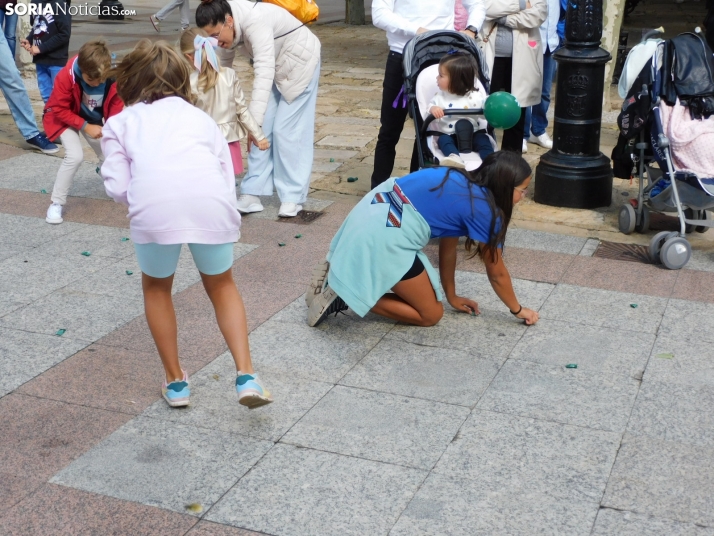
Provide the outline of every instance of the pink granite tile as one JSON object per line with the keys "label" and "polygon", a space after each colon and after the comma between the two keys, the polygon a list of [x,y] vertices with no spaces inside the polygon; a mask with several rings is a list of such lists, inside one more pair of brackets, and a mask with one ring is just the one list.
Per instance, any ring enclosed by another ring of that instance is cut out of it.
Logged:
{"label": "pink granite tile", "polygon": [[[573,255],[512,247],[507,247],[504,254],[504,260],[510,274],[514,278],[543,282],[554,283],[559,282],[568,268],[575,259]],[[480,257],[467,258],[466,254],[460,254],[460,260],[457,265],[457,269],[485,273],[485,267]]]}
{"label": "pink granite tile", "polygon": [[15,156],[19,156],[27,152],[17,147],[5,144],[0,144],[0,160],[2,160],[15,157]]}
{"label": "pink granite tile", "polygon": [[308,238],[285,240],[285,246],[279,246],[277,241],[271,244],[264,245],[238,260],[234,266],[234,273],[240,275],[245,279],[258,281],[263,280],[283,281],[302,284],[306,286],[309,282],[313,267],[324,258],[329,248],[329,239],[320,240]]}
{"label": "pink granite tile", "polygon": [[624,292],[661,297],[668,297],[672,294],[677,278],[677,272],[668,270],[660,266],[592,257],[583,257],[577,256],[560,282],[575,285]]}
{"label": "pink granite tile", "polygon": [[57,485],[46,484],[34,494],[12,508],[0,520],[0,533],[9,536],[65,535],[80,536],[87,535],[118,536],[122,535],[143,536],[155,535],[160,536],[183,535],[197,522],[195,517]]}
{"label": "pink granite tile", "polygon": [[0,429],[2,436],[0,443],[0,473],[14,477],[15,482],[8,487],[0,486],[0,491],[9,495],[0,496],[3,505],[13,505],[20,498],[38,487],[59,470],[81,455],[130,419],[131,415],[111,412],[13,393],[0,399]]}
{"label": "pink granite tile", "polygon": [[203,520],[198,523],[188,532],[186,536],[261,536],[265,533],[260,533],[243,529],[232,527]]}
{"label": "pink granite tile", "polygon": [[679,271],[678,277],[671,297],[673,298],[697,301],[714,303],[714,273],[708,272],[683,269]]}
{"label": "pink granite tile", "polygon": [[156,352],[147,353],[118,347],[93,344],[20,387],[17,391],[24,394],[113,411],[135,414],[140,413],[160,396],[160,383],[163,379],[163,368]]}

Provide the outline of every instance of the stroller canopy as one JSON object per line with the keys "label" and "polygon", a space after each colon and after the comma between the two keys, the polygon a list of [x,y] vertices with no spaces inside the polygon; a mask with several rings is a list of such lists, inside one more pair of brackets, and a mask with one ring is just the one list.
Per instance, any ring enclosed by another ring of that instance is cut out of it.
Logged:
{"label": "stroller canopy", "polygon": [[417,77],[423,69],[440,61],[442,57],[452,51],[462,51],[475,57],[479,67],[478,77],[488,93],[490,82],[487,66],[482,52],[474,40],[464,34],[452,31],[437,30],[423,33],[416,36],[408,42],[404,49],[404,55],[403,59],[405,86],[407,97],[411,100],[415,99]]}

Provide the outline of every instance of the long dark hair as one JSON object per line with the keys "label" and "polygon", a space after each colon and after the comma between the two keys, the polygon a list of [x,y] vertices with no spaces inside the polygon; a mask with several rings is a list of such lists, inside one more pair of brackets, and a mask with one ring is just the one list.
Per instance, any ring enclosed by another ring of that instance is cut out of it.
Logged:
{"label": "long dark hair", "polygon": [[196,24],[200,29],[210,25],[212,26],[225,23],[226,15],[233,16],[231,8],[227,1],[228,0],[202,0],[196,10]]}
{"label": "long dark hair", "polygon": [[[510,222],[513,210],[513,204],[514,188],[523,183],[532,173],[530,166],[520,154],[512,151],[499,151],[491,154],[486,157],[479,168],[471,172],[450,168],[441,184],[432,191],[442,188],[453,172],[464,175],[468,180],[470,199],[483,199],[488,203],[492,215],[489,228],[489,239],[486,248],[493,261],[497,260],[496,251],[504,243],[508,226]],[[472,257],[479,253],[483,256],[486,252],[481,251],[474,240],[467,238],[466,243],[467,252],[472,252]],[[474,186],[483,187],[478,194],[475,190]]]}

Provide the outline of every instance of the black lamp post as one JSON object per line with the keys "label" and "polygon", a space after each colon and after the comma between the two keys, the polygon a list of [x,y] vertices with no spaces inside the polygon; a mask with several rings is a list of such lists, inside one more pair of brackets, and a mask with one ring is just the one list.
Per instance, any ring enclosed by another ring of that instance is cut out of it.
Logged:
{"label": "black lamp post", "polygon": [[593,208],[607,206],[611,203],[613,175],[609,158],[600,152],[600,138],[605,64],[611,59],[611,55],[600,47],[603,21],[602,0],[570,0],[567,12],[565,31],[566,35],[565,46],[553,55],[558,64],[557,85],[555,104],[554,145],[541,159],[536,171],[534,200],[538,203],[554,206],[576,208]]}

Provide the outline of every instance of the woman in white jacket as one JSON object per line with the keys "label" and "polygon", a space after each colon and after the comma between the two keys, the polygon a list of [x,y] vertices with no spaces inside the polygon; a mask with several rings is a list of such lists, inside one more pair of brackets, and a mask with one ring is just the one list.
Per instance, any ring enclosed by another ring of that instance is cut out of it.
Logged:
{"label": "woman in white jacket", "polygon": [[281,201],[279,215],[285,217],[297,216],[307,198],[313,158],[314,123],[320,67],[320,42],[308,28],[284,9],[273,4],[243,0],[202,0],[196,12],[196,25],[218,40],[220,64],[231,68],[236,49],[252,60],[255,74],[249,111],[261,126],[271,146],[268,151],[250,150],[248,158],[248,171],[241,185],[238,208],[243,213],[258,212],[264,210],[259,196],[272,195],[274,186]]}
{"label": "woman in white jacket", "polygon": [[500,91],[510,91],[517,99],[521,107],[521,116],[519,122],[513,127],[504,131],[501,147],[502,150],[522,151],[526,108],[540,103],[543,75],[543,53],[541,41],[540,27],[547,15],[547,0],[487,0],[487,8],[486,21],[477,39],[485,54],[491,76],[491,92]]}

